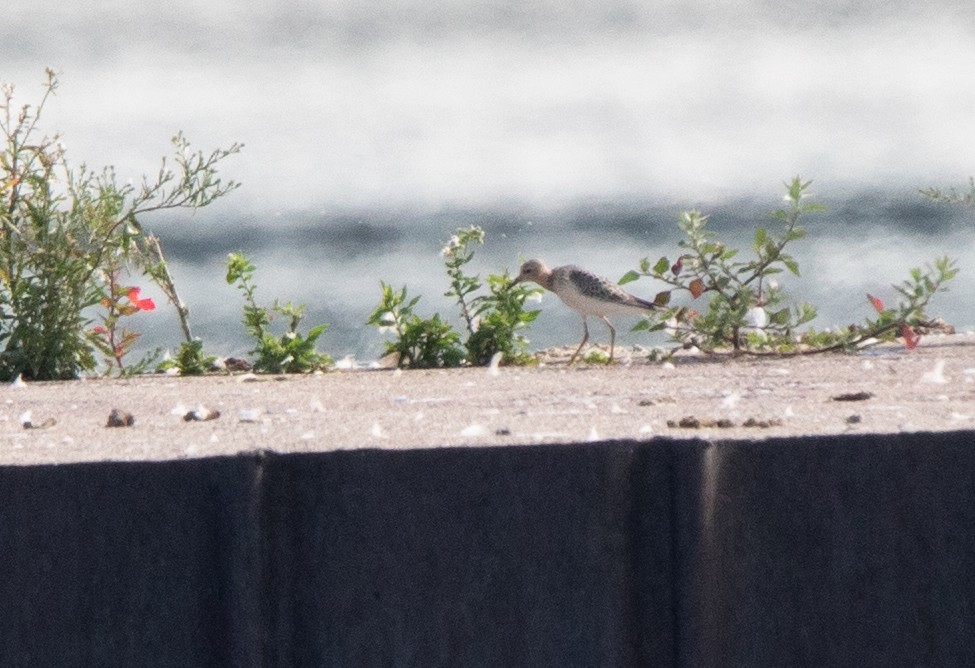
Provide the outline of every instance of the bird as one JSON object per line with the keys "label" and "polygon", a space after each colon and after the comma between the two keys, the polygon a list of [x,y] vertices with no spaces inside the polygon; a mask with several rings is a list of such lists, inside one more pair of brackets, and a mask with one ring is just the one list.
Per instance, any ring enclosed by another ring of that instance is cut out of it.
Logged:
{"label": "bird", "polygon": [[531,281],[556,294],[561,301],[581,315],[583,323],[583,339],[569,361],[571,366],[589,339],[588,320],[589,315],[601,318],[609,329],[611,335],[609,361],[613,361],[616,331],[607,316],[618,314],[646,313],[657,308],[653,303],[630,294],[608,280],[574,265],[561,266],[549,269],[542,260],[532,259],[523,263],[512,285],[525,281]]}

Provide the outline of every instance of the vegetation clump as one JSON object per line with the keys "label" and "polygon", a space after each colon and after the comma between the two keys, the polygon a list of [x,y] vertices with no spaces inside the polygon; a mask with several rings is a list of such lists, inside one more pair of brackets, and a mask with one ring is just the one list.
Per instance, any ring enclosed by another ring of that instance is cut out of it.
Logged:
{"label": "vegetation clump", "polygon": [[[708,226],[709,217],[697,211],[682,212],[678,224],[685,237],[677,245],[685,251],[675,258],[662,257],[653,264],[647,257],[620,279],[621,285],[647,276],[670,287],[657,293],[653,301],[660,309],[636,325],[634,330],[669,331],[672,340],[682,347],[693,346],[707,353],[724,350],[752,354],[803,354],[852,349],[873,341],[888,341],[900,336],[909,348],[917,344],[918,330],[930,321],[925,310],[934,295],[946,289],[946,283],[958,273],[954,261],[945,256],[922,268],[911,269],[908,279],[894,288],[904,299],[893,308],[886,308],[878,298],[866,296],[878,315],[874,318],[867,317],[862,325],[838,328],[830,331],[799,330],[817,316],[816,308],[806,303],[787,304],[775,277],[784,272],[799,276],[799,265],[785,247],[807,235],[799,222],[806,216],[823,210],[820,205],[806,201],[810,184],[797,177],[787,184],[786,206],[770,214],[777,228],[759,227],[754,232],[750,257],[742,259],[738,250],[718,239]],[[699,309],[671,304],[674,293],[687,293],[692,300],[707,298],[707,305]]]}
{"label": "vegetation clump", "polygon": [[[256,341],[256,347],[250,352],[256,356],[253,366],[254,371],[276,373],[304,373],[327,368],[333,363],[329,356],[316,350],[316,342],[327,328],[327,324],[321,324],[311,328],[303,336],[297,328],[304,316],[305,305],[275,300],[270,308],[258,305],[255,296],[256,286],[253,280],[253,275],[256,269],[247,257],[240,253],[232,253],[228,256],[226,280],[227,284],[236,284],[245,297],[243,323],[246,330]],[[286,329],[279,337],[270,332],[274,313],[282,316],[289,322]]]}
{"label": "vegetation clump", "polygon": [[525,309],[525,301],[540,290],[520,284],[514,285],[508,271],[487,276],[487,293],[479,276],[469,274],[465,268],[474,259],[476,246],[483,244],[485,235],[482,227],[472,226],[458,229],[441,251],[449,283],[445,296],[455,298],[466,339],[437,313],[428,318],[421,318],[414,310],[421,297],[408,298],[406,286],[398,290],[382,281],[381,301],[369,316],[367,324],[394,333],[394,338],[386,342],[384,354],[396,356],[398,366],[411,368],[456,367],[464,364],[486,365],[496,357],[507,364],[528,364],[534,360],[527,350],[528,341],[524,333],[540,311]]}
{"label": "vegetation clump", "polygon": [[[179,133],[171,140],[175,149],[174,166],[164,158],[156,177],[144,177],[140,185],[119,182],[112,166],[100,170],[70,166],[59,135],[44,135],[39,125],[46,105],[59,86],[56,75],[49,69],[40,103],[15,107],[13,85],[0,85],[0,269],[0,381],[22,377],[32,379],[71,379],[97,368],[96,352],[104,357],[107,371],[127,372],[124,358],[139,335],[122,327],[124,317],[151,309],[124,277],[134,269],[146,268],[150,252],[141,222],[145,215],[164,210],[195,210],[207,206],[238,187],[234,181],[224,183],[217,176],[217,165],[243,147],[238,144],[206,154],[191,151],[189,142]],[[99,325],[92,326],[94,309],[105,308]],[[151,360],[146,358],[131,370],[143,370]],[[142,273],[154,281],[158,274],[148,269]]]}

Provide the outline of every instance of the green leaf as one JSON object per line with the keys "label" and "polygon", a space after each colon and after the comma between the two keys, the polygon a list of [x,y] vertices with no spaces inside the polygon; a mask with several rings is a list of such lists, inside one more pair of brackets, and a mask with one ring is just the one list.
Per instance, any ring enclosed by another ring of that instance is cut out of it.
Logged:
{"label": "green leaf", "polygon": [[753,243],[753,247],[756,252],[760,252],[765,246],[768,241],[767,231],[764,227],[760,227],[755,230]]}
{"label": "green leaf", "polygon": [[769,314],[769,323],[776,325],[787,325],[789,321],[790,309],[787,307],[773,312]]}
{"label": "green leaf", "polygon": [[640,274],[634,270],[630,270],[619,279],[618,284],[623,285],[637,280],[640,278]]}
{"label": "green leaf", "polygon": [[653,267],[653,274],[661,275],[668,271],[671,265],[671,264],[667,257],[661,257]]}
{"label": "green leaf", "polygon": [[323,324],[317,326],[309,329],[306,336],[308,341],[313,341],[317,339],[321,334],[325,332],[329,325],[323,323]]}

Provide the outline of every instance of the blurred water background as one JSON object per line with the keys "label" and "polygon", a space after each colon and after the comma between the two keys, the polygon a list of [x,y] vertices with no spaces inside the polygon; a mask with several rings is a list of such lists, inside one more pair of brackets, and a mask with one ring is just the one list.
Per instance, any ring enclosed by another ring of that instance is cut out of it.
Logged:
{"label": "blurred water background", "polygon": [[[457,226],[482,225],[488,238],[471,268],[484,276],[538,256],[553,264],[574,262],[615,279],[647,256],[674,255],[679,211],[695,207],[711,214],[712,228],[727,240],[744,242],[781,202],[783,182],[800,173],[828,210],[805,221],[810,235],[792,248],[804,275],[785,282],[790,296],[819,306],[818,327],[848,324],[869,315],[866,291],[893,302],[890,284],[905,279],[908,269],[945,254],[957,258],[963,271],[930,311],[962,329],[973,328],[973,211],[926,203],[917,190],[929,186],[965,188],[975,162],[975,20],[967,1],[846,3],[628,1],[473,2],[469,0],[371,3],[352,0],[230,2],[77,2],[15,0],[0,24],[0,81],[16,83],[20,103],[36,101],[46,65],[60,72],[61,87],[46,111],[44,127],[62,132],[71,162],[114,166],[122,179],[154,173],[177,129],[203,150],[243,141],[244,152],[226,162],[222,174],[245,184],[237,193],[195,215],[159,215],[142,221],[161,237],[178,286],[191,309],[191,325],[213,353],[244,354],[250,347],[241,324],[241,295],[223,282],[226,253],[244,250],[257,266],[258,299],[307,302],[307,324],[330,323],[321,347],[337,358],[350,354],[364,360],[380,353],[382,336],[363,322],[378,301],[380,279],[422,295],[419,312],[453,314],[438,250]],[[549,294],[531,334],[533,347],[576,342],[580,335],[578,319]],[[162,309],[133,320],[145,347],[178,345],[180,333],[174,310]],[[652,296],[659,287],[645,280],[628,286],[639,295]],[[624,343],[654,343],[645,335],[625,334]]]}

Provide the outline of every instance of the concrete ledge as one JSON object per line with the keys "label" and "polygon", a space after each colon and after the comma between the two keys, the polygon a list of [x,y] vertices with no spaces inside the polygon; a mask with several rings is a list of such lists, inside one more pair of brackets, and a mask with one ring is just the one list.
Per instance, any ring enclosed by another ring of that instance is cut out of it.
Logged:
{"label": "concrete ledge", "polygon": [[265,454],[155,463],[114,463],[0,468],[0,665],[559,665],[975,665],[975,433],[943,433],[715,442],[666,440],[605,442],[583,445],[332,452],[302,455]]}

